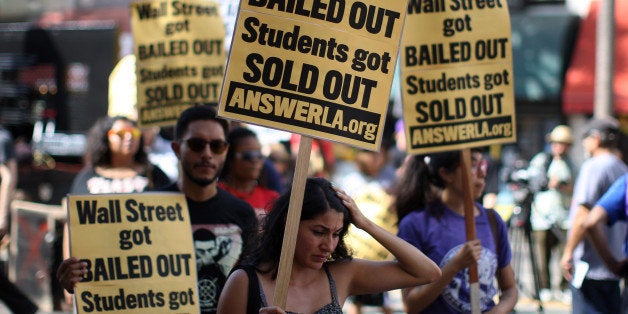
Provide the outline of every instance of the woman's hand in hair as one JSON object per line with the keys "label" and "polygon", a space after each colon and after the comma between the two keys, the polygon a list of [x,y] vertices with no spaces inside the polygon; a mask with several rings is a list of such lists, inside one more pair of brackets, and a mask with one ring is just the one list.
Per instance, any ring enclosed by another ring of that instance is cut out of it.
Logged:
{"label": "woman's hand in hair", "polygon": [[370,220],[364,216],[353,199],[344,191],[339,188],[334,186],[333,188],[338,196],[349,210],[351,216],[351,220],[354,225],[362,230]]}

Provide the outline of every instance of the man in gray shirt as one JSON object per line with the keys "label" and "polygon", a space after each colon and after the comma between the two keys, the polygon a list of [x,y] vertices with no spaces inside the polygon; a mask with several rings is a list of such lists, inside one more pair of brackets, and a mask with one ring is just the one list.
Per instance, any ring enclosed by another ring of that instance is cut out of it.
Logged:
{"label": "man in gray shirt", "polygon": [[[561,261],[561,265],[565,278],[571,282],[572,300],[572,307],[573,313],[619,313],[621,308],[620,279],[609,270],[602,261],[589,241],[585,237],[586,231],[583,224],[587,216],[597,201],[616,179],[628,171],[628,167],[618,157],[616,153],[620,135],[618,122],[611,118],[597,118],[589,121],[585,127],[582,143],[586,152],[590,155],[582,165],[575,183],[570,212],[570,220],[571,224],[567,241]],[[608,227],[606,231],[611,249],[617,254],[622,254],[622,245],[626,232],[626,224],[618,223]],[[584,278],[580,280],[573,280],[575,274],[584,273]]]}

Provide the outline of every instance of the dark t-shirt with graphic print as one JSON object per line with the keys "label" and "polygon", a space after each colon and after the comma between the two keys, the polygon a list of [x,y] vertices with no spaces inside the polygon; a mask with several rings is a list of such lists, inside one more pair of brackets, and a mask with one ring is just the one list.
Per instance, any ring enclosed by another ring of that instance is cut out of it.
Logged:
{"label": "dark t-shirt with graphic print", "polygon": [[[201,313],[216,313],[218,299],[225,283],[226,278],[239,259],[241,255],[251,244],[257,230],[257,219],[253,209],[248,203],[235,197],[222,189],[218,188],[218,194],[206,201],[196,202],[186,197],[191,220],[197,268],[199,298]],[[163,191],[180,192],[176,183],[163,189]]]}

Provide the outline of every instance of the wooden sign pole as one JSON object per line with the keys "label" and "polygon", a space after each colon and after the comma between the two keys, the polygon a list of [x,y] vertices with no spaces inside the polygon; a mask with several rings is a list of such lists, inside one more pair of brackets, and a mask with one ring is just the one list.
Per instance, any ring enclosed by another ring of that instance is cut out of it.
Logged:
{"label": "wooden sign pole", "polygon": [[303,198],[311,154],[312,138],[307,136],[301,136],[292,185],[289,206],[284,234],[276,284],[273,303],[283,309],[286,305],[287,297],[297,235],[303,202]]}
{"label": "wooden sign pole", "polygon": [[[465,222],[466,230],[466,237],[467,241],[474,240],[476,237],[476,232],[474,206],[473,187],[471,184],[472,180],[472,175],[471,154],[470,149],[463,149],[461,155],[461,163],[463,171],[462,176],[462,181],[464,193]],[[481,314],[480,303],[479,276],[477,263],[475,263],[469,267],[470,294],[471,300],[471,309],[473,314]]]}

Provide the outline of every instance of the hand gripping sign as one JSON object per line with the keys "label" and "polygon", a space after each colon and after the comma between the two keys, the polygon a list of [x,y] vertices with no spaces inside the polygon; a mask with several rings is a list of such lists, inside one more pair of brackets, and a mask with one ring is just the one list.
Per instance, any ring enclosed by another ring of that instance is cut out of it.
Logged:
{"label": "hand gripping sign", "polygon": [[348,0],[308,0],[304,1],[270,0],[243,0],[240,6],[219,104],[219,115],[227,118],[302,134],[293,185],[275,295],[275,305],[284,307],[294,250],[311,145],[312,137],[330,140],[370,150],[379,150],[402,30],[407,8],[405,1],[370,0],[366,1]]}

